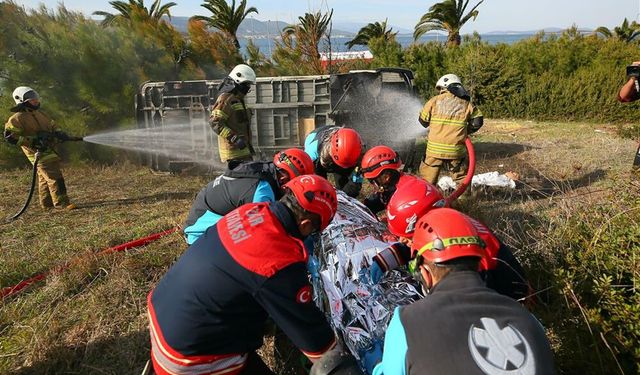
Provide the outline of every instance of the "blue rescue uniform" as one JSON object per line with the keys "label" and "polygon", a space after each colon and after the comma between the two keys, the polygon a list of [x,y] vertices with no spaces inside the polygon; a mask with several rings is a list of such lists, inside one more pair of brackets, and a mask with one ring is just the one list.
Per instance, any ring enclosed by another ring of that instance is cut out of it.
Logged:
{"label": "blue rescue uniform", "polygon": [[225,215],[234,209],[246,203],[273,202],[281,197],[281,190],[277,181],[277,170],[274,164],[270,162],[244,162],[232,170],[228,170],[209,184],[198,193],[183,226],[188,245],[194,243],[210,227],[214,225]]}
{"label": "blue rescue uniform", "polygon": [[243,366],[247,355],[262,346],[264,326],[269,316],[304,354],[313,359],[318,358],[335,345],[335,336],[325,317],[312,301],[312,291],[306,268],[307,255],[293,217],[288,208],[279,202],[246,204],[228,214],[192,245],[171,268],[149,295],[149,313],[154,370],[159,373],[216,373],[235,374],[233,366]]}

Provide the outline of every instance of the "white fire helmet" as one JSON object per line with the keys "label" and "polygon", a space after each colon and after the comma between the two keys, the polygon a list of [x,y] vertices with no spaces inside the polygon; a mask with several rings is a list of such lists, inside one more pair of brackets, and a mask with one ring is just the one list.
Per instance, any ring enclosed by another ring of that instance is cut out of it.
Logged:
{"label": "white fire helmet", "polygon": [[17,105],[25,102],[31,99],[41,99],[36,91],[29,87],[24,86],[20,86],[13,91],[12,96],[16,104]]}
{"label": "white fire helmet", "polygon": [[457,75],[453,74],[446,74],[439,79],[436,84],[436,89],[445,89],[451,84],[461,84],[461,80],[460,79]]}
{"label": "white fire helmet", "polygon": [[230,72],[229,77],[234,80],[237,84],[241,84],[245,82],[248,82],[252,84],[256,84],[256,75],[253,69],[249,65],[241,64],[234,67],[232,71]]}

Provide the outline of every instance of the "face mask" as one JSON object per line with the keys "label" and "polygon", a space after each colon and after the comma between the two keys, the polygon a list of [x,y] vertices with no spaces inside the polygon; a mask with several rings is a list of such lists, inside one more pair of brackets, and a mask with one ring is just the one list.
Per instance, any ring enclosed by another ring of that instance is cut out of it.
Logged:
{"label": "face mask", "polygon": [[34,110],[38,110],[40,107],[40,103],[36,104],[38,105],[33,105],[28,102],[25,102],[23,103],[25,107]]}
{"label": "face mask", "polygon": [[250,92],[251,88],[251,84],[247,83],[242,83],[237,85],[238,91],[243,95],[245,95]]}

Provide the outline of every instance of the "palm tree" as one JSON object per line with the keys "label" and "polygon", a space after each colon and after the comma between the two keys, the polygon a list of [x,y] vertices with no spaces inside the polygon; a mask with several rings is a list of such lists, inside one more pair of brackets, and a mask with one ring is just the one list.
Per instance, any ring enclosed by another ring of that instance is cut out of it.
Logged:
{"label": "palm tree", "polygon": [[309,58],[316,59],[320,58],[319,48],[320,42],[326,33],[332,18],[333,9],[328,13],[322,14],[321,12],[311,13],[307,13],[303,16],[298,17],[299,23],[295,25],[288,25],[283,30],[283,34],[288,37],[295,36],[297,45],[301,48],[303,54]]}
{"label": "palm tree", "polygon": [[350,49],[356,45],[367,45],[370,39],[379,38],[384,38],[385,41],[389,41],[393,39],[397,33],[397,32],[394,33],[391,28],[387,30],[387,19],[381,23],[380,22],[370,23],[364,27],[360,29],[356,35],[352,40],[345,43],[346,46]]}
{"label": "palm tree", "polygon": [[424,14],[416,26],[414,32],[415,41],[428,31],[440,30],[448,32],[447,44],[450,46],[457,46],[461,44],[460,30],[471,19],[475,20],[479,13],[477,9],[484,0],[480,0],[469,12],[465,14],[469,0],[445,0],[430,7],[428,13]]}
{"label": "palm tree", "polygon": [[191,19],[203,21],[209,26],[217,29],[231,37],[237,49],[241,48],[236,34],[239,27],[242,22],[249,14],[254,13],[258,14],[258,10],[254,7],[247,8],[247,0],[241,0],[240,4],[236,9],[236,1],[232,0],[231,7],[227,4],[226,0],[206,0],[206,3],[200,5],[212,13],[211,17],[196,15]]}
{"label": "palm tree", "polygon": [[630,25],[626,17],[620,26],[614,27],[613,31],[606,27],[602,26],[598,28],[593,32],[596,34],[600,34],[608,39],[615,39],[629,43],[634,41],[640,34],[640,24],[633,21]]}
{"label": "palm tree", "polygon": [[170,2],[164,5],[160,5],[161,0],[155,0],[148,10],[144,5],[144,0],[128,0],[128,2],[115,0],[108,3],[119,13],[115,14],[103,11],[97,11],[92,14],[105,17],[101,22],[101,25],[105,26],[109,26],[121,23],[128,23],[141,16],[146,21],[153,21],[153,23],[159,23],[161,19],[165,15],[171,19],[170,8],[178,4],[174,2]]}

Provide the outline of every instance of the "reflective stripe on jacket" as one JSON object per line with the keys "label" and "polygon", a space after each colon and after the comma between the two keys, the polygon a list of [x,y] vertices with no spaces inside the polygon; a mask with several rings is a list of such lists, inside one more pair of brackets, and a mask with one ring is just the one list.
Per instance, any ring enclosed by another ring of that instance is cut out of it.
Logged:
{"label": "reflective stripe on jacket", "polygon": [[482,116],[482,113],[468,101],[457,97],[449,92],[444,92],[432,98],[426,103],[420,115],[420,119],[429,123],[430,132],[429,130],[427,149],[427,156],[443,159],[460,159],[464,157],[465,149],[464,142],[467,136],[467,126],[474,118]]}
{"label": "reflective stripe on jacket", "polygon": [[170,347],[165,341],[156,319],[155,311],[151,302],[151,292],[148,296],[148,314],[151,343],[151,357],[155,372],[159,375],[170,375],[177,374],[181,375],[216,374],[235,375],[240,373],[247,359],[247,354],[230,354],[216,355],[194,356],[184,356]]}

